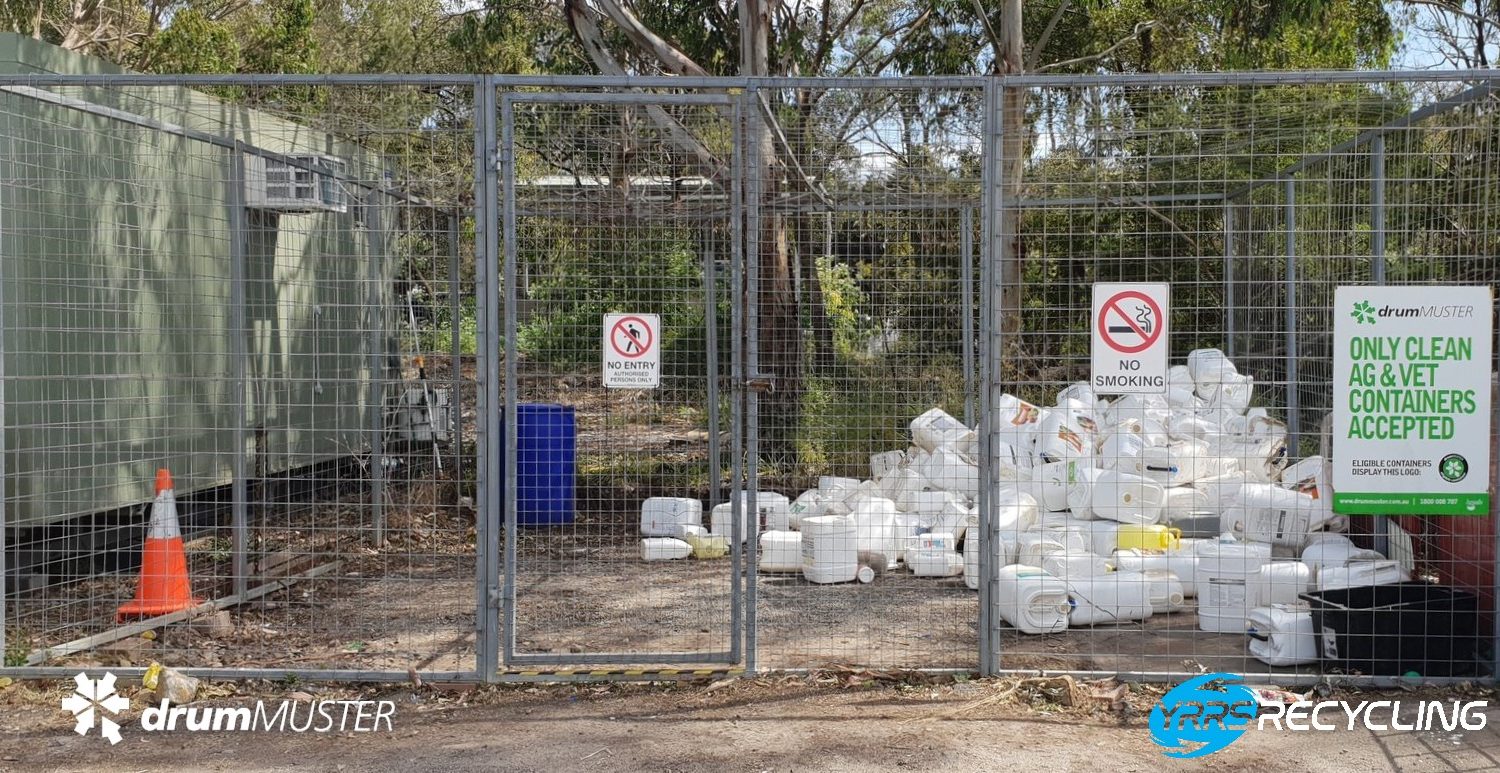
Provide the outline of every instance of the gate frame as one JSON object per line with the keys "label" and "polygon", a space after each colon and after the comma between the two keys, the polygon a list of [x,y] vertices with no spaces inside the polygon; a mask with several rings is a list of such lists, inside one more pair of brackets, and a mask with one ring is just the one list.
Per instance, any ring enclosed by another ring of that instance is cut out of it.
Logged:
{"label": "gate frame", "polygon": [[[514,105],[520,103],[621,105],[626,106],[705,105],[728,110],[732,135],[729,189],[729,215],[733,297],[739,298],[744,262],[743,229],[744,97],[714,92],[663,94],[646,92],[506,91],[499,99],[499,131],[497,165],[486,167],[485,194],[493,192],[495,176],[500,181],[500,241],[503,246],[502,291],[499,300],[504,309],[503,340],[494,343],[505,355],[504,394],[499,400],[505,420],[494,436],[504,453],[500,481],[517,480],[517,264],[518,260]],[[499,657],[479,663],[480,671],[488,675],[492,666],[571,665],[630,665],[643,663],[735,665],[745,658],[753,671],[753,645],[745,646],[747,628],[753,631],[753,612],[747,624],[745,600],[747,575],[742,570],[746,548],[730,543],[729,647],[728,651],[651,653],[615,652],[553,654],[516,652],[517,605],[516,588],[517,554],[516,485],[506,486],[497,511],[503,514],[505,537],[500,563],[504,576],[487,578],[499,589],[498,629],[485,629],[499,638]],[[744,440],[744,390],[743,365],[747,347],[742,344],[743,317],[739,303],[734,303],[731,327],[733,362],[731,436],[732,480],[740,481],[743,455],[738,449],[754,450],[753,428],[748,446]],[[734,496],[736,486],[731,486],[731,534],[740,534],[745,496]],[[716,361],[708,364],[706,401],[716,406],[720,394]],[[709,286],[715,252],[705,253],[705,303],[714,304],[715,287]],[[709,432],[709,461],[720,457],[717,427]],[[754,542],[747,539],[749,554],[748,588],[754,588]],[[493,104],[499,84],[491,77],[485,98]],[[497,493],[492,485],[485,490],[486,500],[494,504]],[[492,410],[485,420],[492,428],[501,416]],[[494,617],[494,594],[486,594],[491,599],[485,617]],[[705,318],[706,326],[717,327],[716,314]],[[483,457],[485,465],[494,465],[493,450]],[[493,210],[496,202],[492,199],[483,202],[487,213]],[[748,349],[753,353],[754,337],[750,332]],[[490,130],[484,142],[493,142],[494,130]],[[485,368],[496,366],[493,357]]]}

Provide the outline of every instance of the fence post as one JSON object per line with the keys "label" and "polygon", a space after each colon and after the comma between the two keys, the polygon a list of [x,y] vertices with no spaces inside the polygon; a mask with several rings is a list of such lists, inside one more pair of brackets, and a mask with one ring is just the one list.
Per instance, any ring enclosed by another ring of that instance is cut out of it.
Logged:
{"label": "fence post", "polygon": [[999,622],[994,613],[998,595],[998,565],[993,547],[999,538],[998,525],[993,517],[999,480],[998,457],[993,452],[996,428],[993,411],[1002,393],[999,360],[1002,322],[999,313],[1003,303],[1002,267],[998,263],[1003,253],[996,243],[1006,237],[1000,233],[1000,209],[1007,205],[998,175],[1003,163],[1003,146],[999,113],[1003,108],[998,79],[991,79],[984,86],[984,162],[981,167],[982,236],[981,275],[981,376],[979,431],[980,452],[978,501],[980,540],[979,569],[979,671],[982,676],[992,676],[1000,671]]}
{"label": "fence post", "polygon": [[446,241],[449,277],[450,358],[449,397],[449,434],[453,448],[454,484],[461,484],[463,477],[462,416],[462,358],[461,329],[462,323],[460,243],[459,212],[449,212],[445,219]]}
{"label": "fence post", "polygon": [[964,424],[974,426],[975,395],[974,326],[974,299],[973,274],[974,270],[973,239],[973,207],[967,205],[961,209],[960,232],[962,315],[962,351],[964,390]]}
{"label": "fence post", "polygon": [[230,312],[229,327],[231,362],[230,392],[235,401],[231,441],[234,447],[231,462],[231,520],[233,557],[232,569],[233,595],[243,598],[248,586],[248,517],[248,493],[245,450],[247,409],[246,373],[247,359],[245,296],[246,215],[244,197],[245,171],[243,154],[237,143],[230,151],[230,178],[227,192],[230,269]]}
{"label": "fence post", "polygon": [[1288,177],[1284,182],[1285,198],[1285,269],[1284,284],[1285,306],[1285,370],[1288,425],[1289,453],[1298,456],[1300,445],[1300,405],[1297,338],[1298,331],[1296,225],[1295,177]]}
{"label": "fence post", "polygon": [[[750,170],[749,178],[732,181],[732,187],[739,188],[735,183],[746,184],[743,271],[744,313],[741,319],[744,325],[743,369],[735,384],[742,394],[745,434],[743,450],[745,481],[736,477],[731,490],[731,534],[743,534],[743,518],[758,517],[758,392],[742,387],[750,379],[759,377],[758,354],[758,274],[761,269],[761,201],[763,197],[761,166],[766,160],[759,127],[752,133],[747,123],[767,120],[756,108],[761,95],[752,85],[734,105],[735,123],[745,129],[741,134],[745,155],[743,165],[733,165],[732,176],[740,176],[742,168]],[[756,672],[756,605],[754,557],[759,541],[751,537],[740,547],[731,546],[732,572],[735,581],[731,584],[733,624],[738,624],[743,613],[744,662],[747,675]],[[740,556],[748,550],[750,568],[742,567]],[[741,635],[732,635],[732,650],[740,645]],[[743,485],[744,494],[736,491]],[[747,498],[751,507],[746,511]]]}
{"label": "fence post", "polygon": [[477,389],[478,440],[476,474],[478,506],[476,520],[477,625],[476,667],[482,681],[496,681],[499,664],[499,621],[496,606],[500,546],[498,525],[509,521],[501,500],[497,450],[503,442],[500,419],[504,407],[498,399],[500,348],[498,309],[499,296],[498,275],[496,148],[495,124],[496,104],[494,83],[487,77],[479,77],[474,85],[475,125],[474,167],[475,171],[476,303],[478,356]]}
{"label": "fence post", "polygon": [[[1371,282],[1375,285],[1385,285],[1386,213],[1385,190],[1385,143],[1383,135],[1376,135],[1371,142],[1371,251],[1372,255],[1371,270]],[[1389,556],[1390,522],[1386,515],[1376,515],[1373,520],[1373,548],[1383,554]]]}
{"label": "fence post", "polygon": [[1236,301],[1234,283],[1234,241],[1236,237],[1236,210],[1233,200],[1226,199],[1224,204],[1223,221],[1223,244],[1224,248],[1223,269],[1225,324],[1225,341],[1226,355],[1232,359],[1235,355],[1235,307]]}
{"label": "fence post", "polygon": [[[517,327],[517,290],[516,283],[518,252],[517,235],[514,136],[514,104],[507,98],[500,105],[500,138],[498,151],[488,155],[484,174],[493,180],[498,157],[501,196],[500,239],[503,250],[503,269],[500,278],[504,316],[502,338],[497,347],[504,346],[503,407],[503,424],[500,429],[501,451],[498,484],[503,488],[501,512],[504,516],[504,575],[501,586],[501,601],[504,617],[504,629],[501,639],[502,659],[508,664],[515,654],[517,609],[516,602],[516,553],[518,530],[517,494],[518,444],[518,364],[515,356]],[[487,107],[495,106],[495,87],[493,79],[486,90]],[[495,205],[493,198],[487,205],[487,210],[493,213]]]}
{"label": "fence post", "polygon": [[367,262],[366,323],[369,351],[369,381],[367,429],[370,434],[369,464],[371,511],[371,542],[377,549],[384,541],[385,517],[385,468],[384,445],[385,413],[385,383],[388,371],[385,324],[382,263],[384,259],[384,241],[380,236],[384,224],[381,216],[382,194],[374,191],[365,205],[365,228],[369,235],[365,257]]}

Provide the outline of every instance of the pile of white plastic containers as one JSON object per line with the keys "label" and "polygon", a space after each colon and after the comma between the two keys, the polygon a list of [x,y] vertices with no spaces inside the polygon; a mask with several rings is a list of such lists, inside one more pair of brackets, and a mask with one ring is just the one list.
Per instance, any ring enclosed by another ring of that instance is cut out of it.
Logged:
{"label": "pile of white plastic containers", "polygon": [[[1400,566],[1371,551],[1359,550],[1341,534],[1347,523],[1332,512],[1324,459],[1315,456],[1288,464],[1285,425],[1262,408],[1250,408],[1255,383],[1217,349],[1203,349],[1170,370],[1167,394],[1101,399],[1082,381],[1061,390],[1052,406],[1038,406],[1006,394],[994,408],[999,430],[990,447],[998,462],[1001,490],[991,509],[998,537],[990,546],[1000,570],[1000,614],[1009,624],[1030,633],[1135,620],[1196,607],[1201,630],[1250,636],[1252,654],[1278,666],[1315,660],[1308,613],[1298,596],[1309,589],[1396,582],[1406,578]],[[801,572],[811,583],[865,582],[902,567],[916,577],[963,577],[970,588],[978,588],[978,438],[974,430],[936,407],[911,421],[911,447],[872,455],[869,479],[826,477],[790,502],[780,494],[764,493],[742,524],[741,542],[758,533],[760,572]],[[701,510],[694,500],[649,500],[642,513],[643,557],[675,557],[693,552],[694,529],[701,533]],[[706,539],[729,539],[730,504],[715,507]],[[664,538],[685,540],[671,550],[647,544]]]}

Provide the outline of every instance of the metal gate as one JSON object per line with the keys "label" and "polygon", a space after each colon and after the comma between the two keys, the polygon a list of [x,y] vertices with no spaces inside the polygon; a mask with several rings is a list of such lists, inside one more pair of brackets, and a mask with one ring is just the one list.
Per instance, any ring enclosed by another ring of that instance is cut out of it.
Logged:
{"label": "metal gate", "polygon": [[[642,561],[642,512],[711,525],[715,519],[733,518],[729,534],[746,534],[744,497],[725,497],[726,482],[742,479],[741,391],[723,386],[740,383],[741,342],[740,267],[740,159],[737,100],[716,94],[506,93],[499,97],[503,273],[504,411],[498,469],[504,502],[501,661],[507,664],[719,664],[740,662],[744,649],[742,547],[730,541],[727,561]],[[647,329],[632,328],[627,346],[659,349],[659,387],[602,389],[601,362],[611,336],[601,323],[608,314],[635,314]],[[575,466],[571,489],[545,477],[570,464]],[[713,511],[729,498],[728,513]]]}

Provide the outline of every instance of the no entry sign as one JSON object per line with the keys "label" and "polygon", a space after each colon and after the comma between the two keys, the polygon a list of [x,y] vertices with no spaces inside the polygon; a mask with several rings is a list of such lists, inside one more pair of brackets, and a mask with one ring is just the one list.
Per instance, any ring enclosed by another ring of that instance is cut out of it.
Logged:
{"label": "no entry sign", "polygon": [[1096,392],[1103,394],[1120,394],[1131,393],[1160,394],[1166,391],[1168,363],[1168,322],[1170,290],[1167,284],[1098,283],[1094,285],[1091,320],[1092,338],[1092,384]]}
{"label": "no entry sign", "polygon": [[603,320],[603,339],[602,343],[603,361],[603,385],[607,388],[657,388],[660,382],[660,317],[654,314],[605,314]]}

